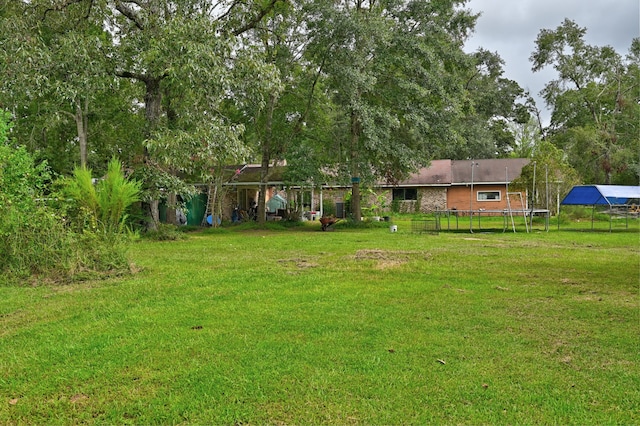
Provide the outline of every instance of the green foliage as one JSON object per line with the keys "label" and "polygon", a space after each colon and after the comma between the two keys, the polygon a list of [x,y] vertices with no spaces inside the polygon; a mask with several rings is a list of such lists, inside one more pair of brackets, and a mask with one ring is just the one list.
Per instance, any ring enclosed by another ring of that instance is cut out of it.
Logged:
{"label": "green foliage", "polygon": [[336,214],[336,208],[335,201],[332,199],[328,199],[323,201],[323,214],[327,216],[331,216]]}
{"label": "green foliage", "polygon": [[562,209],[562,215],[565,220],[563,223],[570,223],[570,221],[577,221],[586,219],[591,220],[593,207],[583,206],[564,206]]}
{"label": "green foliage", "polygon": [[[114,129],[119,129],[120,134],[136,135],[135,129],[122,130],[136,121],[131,109],[133,94],[125,82],[118,82],[109,74],[113,65],[107,58],[111,57],[111,42],[108,32],[103,29],[103,20],[96,14],[98,7],[88,12],[78,4],[57,8],[48,8],[45,1],[15,2],[0,24],[0,60],[4,74],[10,76],[0,81],[0,103],[11,106],[16,115],[15,131],[22,142],[48,160],[54,170],[60,173],[70,173],[74,163],[83,164],[111,151],[107,144],[122,145],[122,141],[113,141]],[[104,157],[97,159],[97,163],[106,162]]]}
{"label": "green foliage", "polygon": [[[64,224],[64,219],[49,208],[39,208],[33,214],[33,219],[28,222],[16,223],[11,227],[11,231],[4,240],[1,249],[0,269],[5,275],[5,283],[19,283],[30,282],[35,285],[45,282],[62,282],[99,277],[105,275],[118,275],[129,271],[129,262],[126,254],[129,242],[126,236],[118,234],[109,234],[90,232],[71,232]],[[5,227],[3,222],[0,226]]]}
{"label": "green foliage", "polygon": [[122,233],[124,229],[127,209],[135,202],[139,200],[141,184],[134,180],[128,180],[123,176],[120,162],[114,157],[108,164],[107,174],[94,185],[91,170],[84,168],[75,168],[73,178],[64,180],[63,195],[71,198],[72,202],[70,210],[72,218],[79,230],[87,230],[104,232],[105,234],[116,233]]}
{"label": "green foliage", "polygon": [[[91,169],[83,168],[74,168],[73,178],[68,180],[63,191],[63,195],[72,199],[76,203],[75,208],[76,224],[81,226],[77,230],[90,229],[95,229],[97,226],[97,219],[99,215],[98,201],[95,187],[93,181]],[[88,219],[89,223],[86,222]]]}
{"label": "green foliage", "polygon": [[[54,246],[48,243],[41,244],[41,237],[47,237],[42,226],[43,222],[48,223],[48,216],[41,203],[35,200],[43,198],[43,187],[49,176],[46,169],[46,164],[35,165],[33,159],[23,146],[15,147],[8,145],[7,134],[9,127],[8,114],[3,113],[0,122],[0,271],[8,275],[19,275],[29,270],[32,264],[37,265],[29,260],[39,256],[41,249],[49,249]],[[37,241],[29,248],[30,235],[37,235]],[[48,261],[49,256],[42,260]],[[51,232],[55,235],[55,229]]]}
{"label": "green foliage", "polygon": [[475,18],[466,11],[454,8],[454,2],[398,2],[372,3],[349,1],[340,3],[316,2],[311,7],[318,18],[310,23],[311,35],[310,55],[327,76],[325,87],[334,106],[333,137],[326,148],[333,154],[334,164],[343,176],[361,177],[365,183],[377,177],[393,181],[422,166],[446,146],[460,141],[457,126],[464,102],[463,76],[461,72],[466,66],[467,59],[458,42],[473,25]]}
{"label": "green foliage", "polygon": [[0,270],[4,274],[7,281],[21,280],[33,277],[42,277],[47,280],[53,280],[68,279],[75,248],[71,236],[64,227],[62,219],[49,209],[43,207],[39,207],[30,213],[28,218],[20,217],[18,212],[12,208],[0,222],[0,228],[3,232],[2,243],[0,247]]}
{"label": "green foliage", "polygon": [[396,199],[393,199],[391,203],[391,212],[396,213],[400,213],[400,201]]}
{"label": "green foliage", "polygon": [[524,122],[528,121],[530,115],[526,107],[527,97],[525,91],[514,81],[503,77],[503,70],[504,62],[497,53],[481,49],[469,55],[470,66],[466,68],[466,79],[465,88],[469,103],[465,107],[465,113],[458,124],[458,130],[467,142],[463,145],[448,146],[444,153],[446,157],[456,159],[505,157],[515,148],[516,142],[513,127]]}
{"label": "green foliage", "polygon": [[9,131],[11,127],[11,123],[10,118],[11,116],[9,112],[2,109],[0,109],[0,144],[5,144],[8,140]]}
{"label": "green foliage", "polygon": [[140,200],[139,196],[140,192],[141,184],[137,181],[125,179],[120,163],[115,157],[109,162],[106,176],[96,184],[97,200],[100,214],[99,220],[106,228],[107,232],[114,233],[121,232],[125,223],[127,209],[135,202]]}
{"label": "green foliage", "polygon": [[36,163],[24,146],[13,147],[7,143],[0,143],[0,210],[8,208],[15,208],[21,212],[28,213],[34,209],[38,199],[43,198],[45,185],[49,181],[50,177],[46,162]]}
{"label": "green foliage", "polygon": [[532,117],[524,123],[512,123],[511,130],[514,136],[515,140],[514,139],[515,144],[510,156],[514,158],[531,158],[535,148],[541,141],[541,130],[537,122]]}
{"label": "green foliage", "polygon": [[419,190],[417,192],[417,196],[414,208],[415,213],[420,213],[422,208],[422,200],[423,192]]}
{"label": "green foliage", "polygon": [[[577,172],[567,161],[564,153],[547,140],[534,146],[530,163],[523,167],[521,174],[512,184],[512,188],[528,192],[535,207],[549,208],[553,212],[556,208],[556,197],[562,198],[569,192],[572,187],[580,182]],[[531,192],[535,186],[535,195]]]}
{"label": "green foliage", "polygon": [[[61,220],[55,213],[45,207],[43,199],[45,183],[50,179],[46,163],[36,164],[24,146],[12,147],[5,142],[0,144],[0,271],[10,276],[21,276],[44,272],[56,267],[56,264],[65,265],[64,249],[57,253],[58,249],[66,244],[65,235],[59,232]],[[6,121],[1,120],[3,132],[8,128]]]}
{"label": "green foliage", "polygon": [[638,97],[639,63],[637,54],[640,39],[632,40],[629,55],[625,58],[608,46],[591,46],[584,41],[586,29],[567,19],[554,30],[543,29],[536,39],[536,49],[531,56],[534,72],[550,66],[557,71],[558,77],[547,84],[542,93],[546,101],[553,109],[550,132],[550,140],[567,154],[570,163],[580,174],[585,183],[623,184],[637,184],[640,168],[637,152],[640,130]]}
{"label": "green foliage", "polygon": [[380,216],[387,208],[387,197],[385,193],[378,194],[374,190],[370,188],[366,188],[363,192],[363,197],[365,205],[362,209],[365,216]]}
{"label": "green foliage", "polygon": [[331,136],[323,148],[329,155],[325,169],[331,170],[334,180],[356,177],[352,187],[354,195],[351,205],[352,212],[357,221],[361,217],[360,182],[365,186],[381,179],[394,183],[428,163],[429,159],[439,155],[449,146],[462,143],[458,129],[466,101],[463,70],[468,67],[468,58],[461,48],[461,42],[474,24],[476,18],[467,10],[456,7],[458,2],[365,2],[350,0],[342,2],[313,2],[308,5],[310,15],[308,56],[323,77],[322,88],[331,104]]}

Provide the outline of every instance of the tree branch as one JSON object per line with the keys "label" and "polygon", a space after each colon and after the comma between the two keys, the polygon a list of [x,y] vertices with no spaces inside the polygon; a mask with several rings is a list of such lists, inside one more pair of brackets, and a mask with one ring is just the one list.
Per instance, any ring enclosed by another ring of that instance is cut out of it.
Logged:
{"label": "tree branch", "polygon": [[143,74],[126,71],[116,71],[115,74],[118,77],[124,78],[133,79],[145,82],[149,79],[149,77]]}
{"label": "tree branch", "polygon": [[320,76],[323,70],[327,58],[327,54],[323,58],[321,63],[317,70],[316,74],[312,83],[304,113],[300,116],[294,128],[294,134],[299,134],[301,131],[303,126],[306,121],[312,106],[315,90]]}
{"label": "tree branch", "polygon": [[[217,18],[220,20],[223,20],[228,16],[230,15],[233,9],[237,6],[238,2],[234,2],[231,6],[229,6],[228,10]],[[219,4],[215,6],[212,8],[215,10],[219,5]]]}
{"label": "tree branch", "polygon": [[64,110],[58,110],[58,112],[63,114],[67,116],[72,118],[72,119],[76,120],[77,118],[76,114],[74,114],[68,111]]}
{"label": "tree branch", "polygon": [[[67,1],[57,6],[50,7],[45,10],[43,16],[43,20],[45,20],[47,16],[48,13],[53,12],[58,12],[63,10],[71,5],[81,3],[87,0],[67,0]],[[93,3],[93,0],[91,0],[90,3],[89,10],[90,10]]]}
{"label": "tree branch", "polygon": [[232,32],[236,36],[240,35],[249,30],[255,28],[258,23],[274,8],[276,3],[281,0],[271,0],[264,8],[259,11],[259,13],[243,26],[236,30]]}
{"label": "tree branch", "polygon": [[[143,30],[144,28],[143,24],[142,19],[132,8],[126,5],[120,0],[116,0],[116,9],[123,15],[128,19],[133,22],[138,29]],[[133,3],[138,4],[137,1]]]}

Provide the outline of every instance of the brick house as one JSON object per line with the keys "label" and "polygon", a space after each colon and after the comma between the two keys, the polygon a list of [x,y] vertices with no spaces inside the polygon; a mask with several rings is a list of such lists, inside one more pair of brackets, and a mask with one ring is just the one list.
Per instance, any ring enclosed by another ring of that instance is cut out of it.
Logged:
{"label": "brick house", "polygon": [[[453,160],[451,165],[452,177],[451,186],[447,188],[447,209],[460,211],[479,210],[497,214],[508,208],[507,199],[507,191],[512,192],[507,185],[520,176],[523,167],[529,163],[528,159],[514,158],[507,159],[463,160]],[[510,200],[512,209],[526,209],[526,194],[512,194]]]}
{"label": "brick house", "polygon": [[[468,215],[470,210],[483,211],[483,215],[500,214],[508,207],[507,200],[508,185],[519,176],[524,166],[528,164],[529,159],[502,159],[458,160],[433,160],[429,167],[421,169],[396,185],[379,182],[371,193],[363,192],[363,212],[367,212],[369,206],[381,207],[369,214],[383,216],[392,211],[404,213],[427,213],[435,211],[455,210],[459,215]],[[285,166],[277,166],[271,170],[269,182],[267,184],[267,202],[277,195],[287,200],[289,207],[295,206],[295,210],[302,212],[303,217],[318,218],[324,213],[333,214],[339,217],[346,217],[350,187],[346,186],[325,184],[320,188],[312,188],[296,186],[287,186],[282,177]],[[259,188],[259,165],[249,165],[243,167],[241,172],[233,181],[228,183],[228,189],[223,216],[227,219],[231,214],[232,205],[247,210],[253,201],[257,200]],[[511,201],[513,210],[526,208],[526,197],[524,193],[520,198],[512,196]]]}
{"label": "brick house", "polygon": [[[460,215],[468,214],[470,210],[486,212],[486,216],[493,214],[500,215],[507,207],[507,192],[511,192],[508,186],[512,181],[520,176],[523,167],[529,163],[529,159],[510,158],[506,159],[458,160],[433,160],[429,167],[423,168],[394,186],[380,182],[369,198],[364,200],[363,205],[379,204],[382,197],[385,213],[392,210],[404,213],[426,213],[436,211],[456,210]],[[510,199],[513,210],[526,208],[526,194],[512,194]]]}

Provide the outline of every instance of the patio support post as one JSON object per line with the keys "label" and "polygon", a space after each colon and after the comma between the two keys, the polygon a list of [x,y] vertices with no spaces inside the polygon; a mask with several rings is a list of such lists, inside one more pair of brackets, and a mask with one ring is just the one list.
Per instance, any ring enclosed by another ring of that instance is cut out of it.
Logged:
{"label": "patio support post", "polygon": [[315,211],[314,198],[315,193],[314,188],[312,185],[310,192],[311,192],[310,199],[310,211]]}
{"label": "patio support post", "polygon": [[478,163],[472,160],[471,165],[471,175],[470,196],[470,209],[469,213],[470,217],[470,233],[473,233],[473,197],[474,193],[473,189],[474,183],[474,168],[478,166]]}
{"label": "patio support post", "polygon": [[535,160],[533,163],[533,175],[532,194],[531,199],[530,218],[529,216],[530,224],[530,228],[532,228],[533,224],[533,213],[535,204],[536,192],[536,166],[537,164]]}

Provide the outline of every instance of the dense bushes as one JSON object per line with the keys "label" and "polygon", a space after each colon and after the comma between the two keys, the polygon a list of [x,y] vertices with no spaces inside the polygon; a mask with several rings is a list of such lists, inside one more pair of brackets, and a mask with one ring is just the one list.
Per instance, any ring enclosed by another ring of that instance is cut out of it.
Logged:
{"label": "dense bushes", "polygon": [[56,238],[56,226],[58,221],[53,218],[53,213],[43,206],[43,188],[49,178],[45,163],[36,167],[32,158],[23,147],[14,148],[2,143],[0,147],[0,268],[6,280],[9,276],[22,276],[37,273],[42,269],[48,269],[51,262],[62,263],[54,253],[63,242]]}
{"label": "dense bushes", "polygon": [[22,147],[13,147],[5,143],[0,144],[0,283],[10,283],[39,280],[60,281],[82,278],[104,273],[121,273],[130,269],[126,257],[127,237],[124,226],[125,213],[130,204],[137,200],[138,185],[123,178],[118,161],[114,160],[110,163],[107,176],[94,187],[89,170],[77,170],[73,178],[60,181],[60,195],[51,192],[52,183],[45,164],[36,164],[30,154]]}

